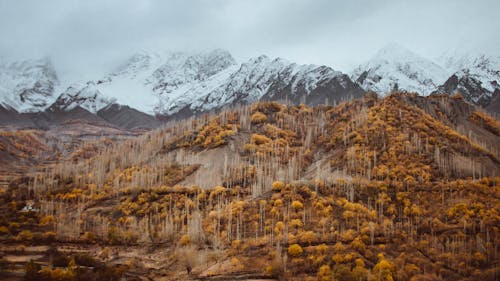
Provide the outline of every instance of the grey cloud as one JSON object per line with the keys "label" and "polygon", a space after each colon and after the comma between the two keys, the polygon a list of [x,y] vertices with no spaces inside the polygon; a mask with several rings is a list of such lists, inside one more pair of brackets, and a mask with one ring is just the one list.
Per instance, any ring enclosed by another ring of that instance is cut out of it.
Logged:
{"label": "grey cloud", "polygon": [[27,58],[48,55],[63,69],[99,73],[124,56],[143,49],[168,50],[200,50],[218,47],[228,49],[240,61],[263,53],[273,56],[280,56],[303,63],[327,64],[344,71],[373,55],[377,49],[390,42],[397,42],[423,55],[431,57],[451,48],[467,48],[498,55],[500,21],[495,13],[500,7],[499,1],[468,1],[464,0],[422,1],[388,0],[377,1],[289,0],[259,0],[249,1],[227,0],[158,1],[106,0],[64,0],[34,1],[22,0],[14,1],[0,0],[0,56],[11,58]]}

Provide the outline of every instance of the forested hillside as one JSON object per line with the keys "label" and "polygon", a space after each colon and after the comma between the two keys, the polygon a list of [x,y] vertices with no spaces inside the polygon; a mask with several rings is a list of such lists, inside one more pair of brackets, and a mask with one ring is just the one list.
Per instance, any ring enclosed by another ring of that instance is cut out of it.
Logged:
{"label": "forested hillside", "polygon": [[0,270],[8,277],[23,268],[27,280],[118,280],[122,277],[132,280],[251,280],[255,279],[302,280],[498,280],[500,276],[499,254],[500,230],[500,122],[459,96],[437,95],[424,97],[413,94],[394,93],[382,99],[369,92],[364,97],[332,106],[292,106],[267,101],[234,108],[214,114],[172,122],[159,129],[139,135],[116,139],[99,138],[68,148],[48,161],[36,160],[29,149],[63,151],[55,145],[49,146],[37,142],[38,131],[9,132],[0,134],[0,154],[4,168],[21,158],[35,163],[9,182],[0,195],[0,237],[4,254]]}

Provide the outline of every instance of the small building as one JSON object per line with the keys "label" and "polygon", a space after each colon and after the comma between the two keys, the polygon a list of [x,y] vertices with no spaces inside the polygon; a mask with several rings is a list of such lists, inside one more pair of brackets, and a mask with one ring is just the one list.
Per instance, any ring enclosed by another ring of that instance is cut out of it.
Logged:
{"label": "small building", "polygon": [[35,208],[34,206],[34,202],[32,200],[28,200],[26,203],[26,205],[22,208],[21,212],[39,212],[39,209]]}

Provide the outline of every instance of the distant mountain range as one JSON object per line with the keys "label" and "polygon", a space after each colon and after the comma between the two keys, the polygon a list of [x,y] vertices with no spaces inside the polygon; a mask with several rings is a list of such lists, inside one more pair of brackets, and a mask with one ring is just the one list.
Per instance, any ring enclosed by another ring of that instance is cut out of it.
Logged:
{"label": "distant mountain range", "polygon": [[[422,57],[399,45],[390,44],[377,52],[373,58],[357,67],[348,75],[326,66],[312,65],[300,65],[281,58],[273,59],[263,55],[238,64],[228,51],[218,49],[202,53],[173,52],[165,54],[144,52],[133,55],[112,72],[99,79],[92,81],[75,82],[67,86],[61,85],[57,72],[48,58],[18,62],[0,62],[0,125],[14,125],[45,128],[73,119],[84,119],[128,129],[157,127],[161,120],[186,117],[230,106],[264,100],[276,100],[294,104],[303,103],[314,105],[341,101],[359,97],[369,90],[382,95],[395,91],[416,92],[423,95],[444,93],[449,94],[461,93],[467,101],[474,103],[496,113],[500,113],[500,58],[483,55],[444,55],[434,61]],[[56,92],[56,86],[64,86],[62,92]]]}

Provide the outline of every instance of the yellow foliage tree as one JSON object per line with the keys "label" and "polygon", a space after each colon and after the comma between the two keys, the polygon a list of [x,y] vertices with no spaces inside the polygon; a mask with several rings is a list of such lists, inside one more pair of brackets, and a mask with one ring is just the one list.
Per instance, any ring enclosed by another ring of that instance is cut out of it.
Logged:
{"label": "yellow foliage tree", "polygon": [[180,243],[182,246],[186,246],[190,244],[191,240],[189,236],[189,235],[186,234],[182,236],[180,240]]}
{"label": "yellow foliage tree", "polygon": [[293,201],[291,205],[292,209],[296,211],[302,210],[303,208],[303,204],[299,201]]}
{"label": "yellow foliage tree", "polygon": [[293,257],[297,257],[301,255],[302,255],[303,251],[302,247],[298,244],[293,244],[289,246],[288,250],[288,254]]}
{"label": "yellow foliage tree", "polygon": [[320,267],[317,274],[317,277],[319,281],[328,281],[332,280],[333,274],[332,276],[332,271],[329,265],[324,265]]}
{"label": "yellow foliage tree", "polygon": [[254,124],[259,124],[264,122],[267,120],[267,116],[264,113],[257,111],[251,116],[251,123]]}
{"label": "yellow foliage tree", "polygon": [[383,257],[383,255],[379,255],[379,261],[374,267],[372,272],[373,274],[374,280],[379,281],[393,281],[393,274],[395,271],[395,266],[390,262]]}

